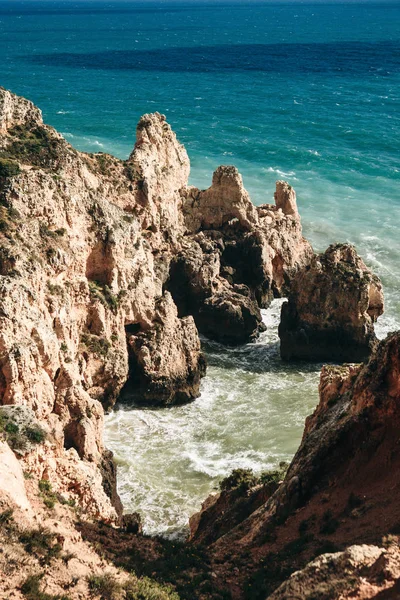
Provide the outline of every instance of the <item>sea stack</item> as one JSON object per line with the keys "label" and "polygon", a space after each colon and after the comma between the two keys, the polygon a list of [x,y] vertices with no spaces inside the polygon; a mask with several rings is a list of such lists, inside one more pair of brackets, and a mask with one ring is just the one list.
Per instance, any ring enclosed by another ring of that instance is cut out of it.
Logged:
{"label": "sea stack", "polygon": [[374,330],[374,324],[384,309],[382,285],[378,277],[373,274],[358,255],[354,247],[348,244],[331,245],[324,253],[316,257],[304,268],[299,270],[292,282],[287,302],[283,304],[279,329],[281,355],[284,360],[298,360],[350,362],[360,362],[366,360],[376,346],[377,340]]}

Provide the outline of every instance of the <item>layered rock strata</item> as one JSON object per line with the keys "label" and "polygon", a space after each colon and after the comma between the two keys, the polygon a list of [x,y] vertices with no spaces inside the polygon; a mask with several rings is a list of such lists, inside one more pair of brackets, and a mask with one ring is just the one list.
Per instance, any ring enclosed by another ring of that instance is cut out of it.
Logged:
{"label": "layered rock strata", "polygon": [[281,357],[286,360],[301,359],[315,361],[359,362],[366,359],[378,343],[374,330],[374,324],[383,311],[384,302],[381,281],[366,266],[353,247],[347,244],[331,245],[322,255],[314,257],[311,264],[299,270],[293,279],[287,303],[283,303],[279,331],[281,343]]}

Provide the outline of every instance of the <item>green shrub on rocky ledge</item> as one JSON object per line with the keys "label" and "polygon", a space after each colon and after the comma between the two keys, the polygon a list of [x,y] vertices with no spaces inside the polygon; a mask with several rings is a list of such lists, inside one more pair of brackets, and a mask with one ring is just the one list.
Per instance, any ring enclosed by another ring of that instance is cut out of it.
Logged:
{"label": "green shrub on rocky ledge", "polygon": [[105,357],[108,353],[111,346],[110,342],[106,339],[95,335],[89,334],[81,334],[81,342],[94,354],[100,357]]}
{"label": "green shrub on rocky ledge", "polygon": [[40,560],[41,564],[49,564],[53,559],[60,558],[61,556],[62,547],[58,542],[55,534],[43,527],[39,527],[38,529],[24,530],[19,536],[19,540],[24,546],[26,552],[33,555]]}
{"label": "green shrub on rocky ledge", "polygon": [[108,573],[97,575],[92,575],[88,577],[88,586],[90,591],[93,596],[99,596],[104,600],[180,600],[178,595],[171,586],[160,584],[147,577],[137,578],[132,576],[124,585],[120,584],[114,576]]}
{"label": "green shrub on rocky ledge", "polygon": [[32,445],[43,443],[46,438],[46,432],[37,421],[33,413],[28,407],[22,406],[4,406],[0,408],[0,438],[4,439],[14,451],[23,454],[31,449]]}
{"label": "green shrub on rocky ledge", "polygon": [[4,158],[0,158],[0,178],[11,178],[17,176],[21,170],[18,163],[16,161]]}
{"label": "green shrub on rocky ledge", "polygon": [[221,491],[228,491],[234,489],[240,489],[241,491],[245,491],[257,485],[259,481],[251,469],[234,469],[230,475],[222,480],[219,484]]}
{"label": "green shrub on rocky ledge", "polygon": [[88,577],[88,586],[90,591],[92,595],[99,596],[104,600],[122,600],[122,588],[121,584],[117,581],[115,577],[109,573],[99,575],[92,575]]}
{"label": "green shrub on rocky ledge", "polygon": [[58,500],[57,495],[53,492],[51,484],[48,480],[44,480],[40,480],[38,485],[40,490],[43,501],[47,508],[54,508],[55,504]]}
{"label": "green shrub on rocky ledge", "polygon": [[131,578],[124,586],[125,600],[179,600],[179,596],[173,589],[173,588],[167,585],[158,584],[149,578],[143,577],[144,578],[137,579]]}
{"label": "green shrub on rocky ledge", "polygon": [[259,480],[262,485],[267,485],[273,483],[278,484],[283,481],[286,475],[287,471],[289,467],[289,464],[285,462],[279,462],[279,468],[275,470],[263,472],[260,476]]}
{"label": "green shrub on rocky ledge", "polygon": [[44,574],[38,574],[30,575],[21,586],[21,591],[27,600],[70,600],[70,597],[65,595],[54,595],[46,593],[41,590],[41,584]]}
{"label": "green shrub on rocky ledge", "polygon": [[269,485],[273,484],[277,486],[285,478],[289,465],[285,462],[281,462],[278,469],[264,472],[258,477],[254,473],[251,469],[234,469],[231,474],[220,482],[219,486],[221,491],[229,491],[235,489],[244,492],[258,485]]}
{"label": "green shrub on rocky ledge", "polygon": [[116,313],[119,305],[120,298],[114,294],[111,290],[108,285],[95,281],[89,281],[89,290],[92,297],[99,300],[105,307],[111,309],[112,312]]}
{"label": "green shrub on rocky ledge", "polygon": [[62,147],[65,142],[57,138],[47,129],[41,126],[30,128],[26,126],[19,125],[8,131],[11,137],[11,142],[1,154],[3,159],[16,159],[36,166],[48,168],[52,166],[59,160]]}

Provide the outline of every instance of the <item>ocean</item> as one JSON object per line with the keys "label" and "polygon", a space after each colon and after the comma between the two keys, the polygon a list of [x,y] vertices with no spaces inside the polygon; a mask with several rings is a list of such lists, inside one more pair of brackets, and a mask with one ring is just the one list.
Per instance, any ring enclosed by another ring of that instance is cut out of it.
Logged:
{"label": "ocean", "polygon": [[[399,161],[400,79],[400,3],[258,3],[165,2],[25,1],[0,1],[0,85],[34,101],[43,111],[45,121],[58,129],[79,150],[108,152],[125,159],[133,148],[136,122],[144,112],[163,112],[188,151],[191,162],[191,183],[203,188],[210,184],[213,170],[220,164],[235,164],[243,175],[244,183],[255,203],[272,202],[276,179],[285,179],[296,188],[304,233],[319,252],[336,241],[352,241],[367,264],[383,279],[387,308],[377,327],[380,336],[400,327]],[[126,510],[138,510],[144,517],[146,533],[184,536],[189,517],[234,467],[248,467],[260,472],[292,457],[301,439],[305,419],[318,402],[318,364],[283,365],[279,358],[277,327],[281,300],[263,314],[269,327],[257,343],[230,350],[204,340],[209,366],[200,398],[190,405],[162,410],[118,409],[106,418],[105,437],[119,464],[119,488]]]}

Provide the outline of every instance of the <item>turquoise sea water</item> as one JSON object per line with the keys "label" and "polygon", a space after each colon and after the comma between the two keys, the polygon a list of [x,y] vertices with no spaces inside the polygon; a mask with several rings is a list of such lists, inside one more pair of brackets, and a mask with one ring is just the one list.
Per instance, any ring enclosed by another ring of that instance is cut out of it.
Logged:
{"label": "turquoise sea water", "polygon": [[[43,109],[45,120],[59,129],[72,144],[81,150],[109,152],[125,158],[133,147],[135,126],[141,114],[157,110],[164,113],[188,151],[192,163],[191,183],[206,188],[218,164],[236,164],[255,203],[271,201],[276,179],[286,178],[296,189],[306,237],[321,251],[334,241],[353,241],[365,260],[384,281],[387,310],[378,327],[380,335],[400,327],[399,161],[400,105],[400,7],[398,3],[337,4],[251,4],[71,2],[0,1],[0,84],[31,99]],[[304,418],[317,402],[317,365],[283,367],[277,355],[276,330],[272,327],[259,343],[233,352],[214,345],[208,348],[211,363],[200,400],[189,406],[169,411],[117,411],[108,418],[107,440],[119,459],[121,490],[126,507],[147,513],[147,531],[178,531],[219,479],[235,466],[252,466],[258,471],[293,455],[301,435]],[[270,323],[277,323],[278,305],[265,315]]]}

